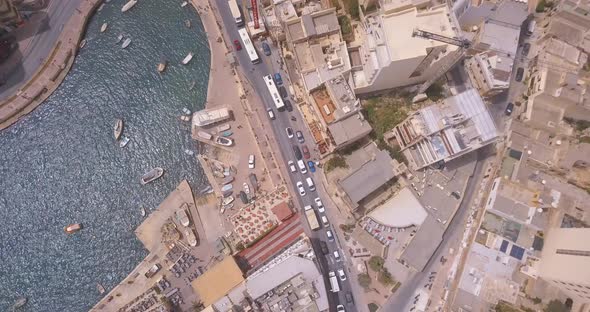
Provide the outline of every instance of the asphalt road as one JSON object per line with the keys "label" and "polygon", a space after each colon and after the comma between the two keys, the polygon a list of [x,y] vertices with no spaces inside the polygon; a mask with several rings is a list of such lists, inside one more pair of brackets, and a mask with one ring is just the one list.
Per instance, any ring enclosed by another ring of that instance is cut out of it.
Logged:
{"label": "asphalt road", "polygon": [[[0,87],[0,100],[7,98],[12,95],[25,83],[31,78],[43,61],[49,54],[55,45],[65,25],[71,16],[77,13],[75,11],[84,0],[47,0],[48,4],[44,11],[46,14],[45,20],[39,25],[35,35],[30,40],[22,53],[22,58],[19,64],[15,67],[13,71],[6,76],[6,83]],[[45,14],[42,12],[36,12],[33,14]]]}
{"label": "asphalt road", "polygon": [[[264,103],[264,107],[258,107],[258,110],[265,110],[270,107],[275,111],[276,120],[269,120],[276,141],[280,149],[277,154],[279,165],[285,168],[288,160],[296,161],[292,146],[299,145],[296,138],[289,139],[285,131],[285,127],[291,127],[294,131],[298,130],[302,131],[306,140],[306,144],[309,148],[312,155],[311,159],[315,159],[314,146],[311,136],[303,122],[303,118],[295,106],[293,112],[277,112],[270,94],[267,89],[262,77],[280,71],[286,89],[289,90],[286,72],[280,70],[278,51],[270,44],[272,52],[271,56],[265,56],[261,48],[261,43],[256,40],[257,50],[262,62],[256,65],[252,64],[244,49],[235,53],[239,63],[249,83]],[[327,229],[323,228],[316,231],[310,230],[303,211],[304,205],[311,205],[318,212],[313,198],[320,197],[317,191],[310,191],[305,182],[305,178],[312,177],[318,189],[320,182],[308,169],[308,174],[292,173],[287,169],[283,171],[287,174],[294,189],[294,198],[299,202],[306,234],[311,238],[321,271],[324,275],[326,288],[331,310],[335,310],[336,305],[342,304],[346,307],[346,311],[358,311],[353,304],[346,304],[345,294],[351,292],[351,286],[348,279],[340,282],[340,292],[336,293],[330,292],[331,287],[327,278],[328,272],[343,268],[346,260],[337,238],[335,242],[328,242],[326,234]],[[231,14],[226,0],[216,0],[216,5],[222,18],[224,31],[228,34],[231,40],[228,44],[232,44],[233,40],[239,39],[238,29]],[[326,241],[330,252],[329,257],[324,257],[319,246],[319,241]],[[306,189],[306,195],[301,197],[295,186],[297,181],[302,181]],[[332,255],[337,249],[344,261],[337,263]],[[327,206],[327,213],[333,207]],[[290,117],[295,117],[297,121],[292,121]],[[336,236],[336,230],[331,230]],[[326,204],[327,200],[321,200]]]}

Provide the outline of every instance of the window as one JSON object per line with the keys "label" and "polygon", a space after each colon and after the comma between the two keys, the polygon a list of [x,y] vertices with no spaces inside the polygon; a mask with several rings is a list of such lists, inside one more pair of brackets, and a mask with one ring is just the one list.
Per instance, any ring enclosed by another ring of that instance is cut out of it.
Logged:
{"label": "window", "polygon": [[590,257],[590,251],[578,250],[561,249],[557,249],[556,252],[558,254],[568,255],[577,256],[583,256]]}

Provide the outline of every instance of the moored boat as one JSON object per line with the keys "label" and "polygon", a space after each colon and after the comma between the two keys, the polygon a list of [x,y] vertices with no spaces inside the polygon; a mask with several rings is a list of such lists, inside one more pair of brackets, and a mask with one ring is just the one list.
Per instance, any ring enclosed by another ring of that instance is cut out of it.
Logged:
{"label": "moored boat", "polygon": [[161,73],[162,72],[166,69],[167,63],[167,61],[162,57],[160,60],[160,61],[157,67],[157,71]]}
{"label": "moored boat", "polygon": [[119,145],[122,149],[123,148],[130,142],[130,138],[125,136],[122,136],[121,141],[120,139]]}
{"label": "moored boat", "polygon": [[117,37],[118,41],[116,43],[122,42],[120,41],[123,39],[123,35],[121,34]]}
{"label": "moored boat", "polygon": [[191,120],[191,116],[190,116],[182,115],[184,116],[180,116],[180,119],[183,121],[189,121]]}
{"label": "moored boat", "polygon": [[102,4],[101,4],[97,10],[98,11],[100,12],[104,7],[104,3]]}
{"label": "moored boat", "polygon": [[132,39],[128,38],[123,42],[122,47],[124,49],[130,45],[131,41],[131,40]]}
{"label": "moored boat", "polygon": [[225,198],[224,198],[222,202],[222,205],[225,206],[230,205],[228,204],[234,203],[232,202],[236,199],[232,196],[230,196]]}
{"label": "moored boat", "polygon": [[135,4],[137,4],[138,1],[136,0],[131,0],[129,1],[122,7],[121,12],[125,12],[132,8]]}
{"label": "moored boat", "polygon": [[68,234],[72,234],[82,229],[82,225],[78,223],[74,223],[76,224],[71,224],[67,226],[64,227],[64,231]]}
{"label": "moored boat", "polygon": [[107,27],[108,27],[108,23],[104,22],[106,23],[103,23],[100,29],[100,31],[101,33],[106,31]]}
{"label": "moored boat", "polygon": [[181,3],[181,7],[185,7],[188,3],[189,2],[185,1]]}
{"label": "moored boat", "polygon": [[17,309],[21,308],[27,304],[28,300],[26,297],[21,297],[17,299],[13,305],[12,308],[13,311]]}
{"label": "moored boat", "polygon": [[193,54],[192,52],[188,52],[190,53],[182,60],[182,64],[185,65],[189,63],[192,59],[193,58]]}
{"label": "moored boat", "polygon": [[104,286],[99,283],[97,283],[97,289],[98,291],[101,295],[105,293],[106,290],[105,290]]}
{"label": "moored boat", "polygon": [[191,28],[191,21],[189,20],[185,20],[185,25],[187,28]]}
{"label": "moored boat", "polygon": [[87,41],[88,40],[84,39],[80,42],[79,47],[80,49],[84,48],[85,44],[86,46]]}
{"label": "moored boat", "polygon": [[124,123],[122,119],[117,119],[114,128],[114,134],[115,140],[119,140],[123,131]]}
{"label": "moored boat", "polygon": [[194,155],[194,151],[187,149],[186,148],[184,152],[188,155],[190,156]]}
{"label": "moored boat", "polygon": [[140,211],[142,216],[145,217],[146,215],[146,211],[144,207],[141,207]]}
{"label": "moored boat", "polygon": [[215,143],[222,146],[231,146],[233,145],[233,141],[232,139],[221,136],[219,136],[215,139]]}
{"label": "moored boat", "polygon": [[189,228],[188,227],[185,231],[185,236],[189,245],[193,247],[197,246],[197,238],[193,230]]}
{"label": "moored boat", "polygon": [[187,108],[183,108],[183,110],[182,108],[183,114],[188,115],[192,114],[191,113],[191,111]]}
{"label": "moored boat", "polygon": [[144,185],[149,183],[159,178],[163,175],[164,171],[162,168],[158,167],[152,169],[146,173],[141,177],[141,184]]}

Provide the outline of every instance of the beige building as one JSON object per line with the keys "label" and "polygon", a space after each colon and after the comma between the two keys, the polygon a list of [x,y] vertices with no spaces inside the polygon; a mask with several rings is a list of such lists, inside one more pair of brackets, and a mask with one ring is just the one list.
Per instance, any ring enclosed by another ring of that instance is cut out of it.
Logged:
{"label": "beige building", "polygon": [[460,49],[456,46],[441,42],[413,36],[414,29],[418,29],[448,37],[458,37],[458,25],[453,14],[445,4],[424,9],[423,3],[414,3],[407,1],[387,1],[383,3],[380,13],[366,16],[361,24],[362,29],[358,32],[361,37],[358,41],[358,45],[350,48],[355,51],[354,59],[358,60],[358,64],[353,64],[352,83],[356,94],[362,94],[376,92],[382,90],[422,83],[432,78],[436,78],[444,73],[461,58]]}
{"label": "beige building", "polygon": [[550,282],[557,287],[566,293],[575,301],[586,303],[590,303],[590,239],[590,228],[554,228],[549,231],[544,245],[540,264],[539,277]]}

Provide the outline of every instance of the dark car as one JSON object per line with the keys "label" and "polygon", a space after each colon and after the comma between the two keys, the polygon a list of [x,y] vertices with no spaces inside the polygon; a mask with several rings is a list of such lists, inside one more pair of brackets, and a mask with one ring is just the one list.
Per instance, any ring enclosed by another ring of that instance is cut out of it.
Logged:
{"label": "dark car", "polygon": [[272,55],[271,54],[271,50],[269,46],[266,42],[263,42],[262,45],[263,50],[265,55],[268,56]]}
{"label": "dark car", "polygon": [[351,293],[352,292],[347,292],[345,296],[346,301],[348,304],[352,304],[353,302],[353,297]]}
{"label": "dark car", "polygon": [[320,247],[323,254],[325,255],[329,254],[329,250],[326,242],[322,241],[320,241]]}
{"label": "dark car", "polygon": [[282,86],[278,88],[278,90],[282,98],[287,98],[288,96],[288,94],[285,87],[283,86]]}
{"label": "dark car", "polygon": [[314,162],[310,160],[310,161],[307,162],[307,164],[311,172],[314,173],[316,170]]}
{"label": "dark car", "polygon": [[516,75],[515,80],[520,82],[521,81],[522,81],[524,74],[524,68],[520,67],[517,70],[517,71]]}
{"label": "dark car", "polygon": [[530,50],[531,45],[529,44],[531,43],[524,43],[522,51],[522,55],[525,56],[527,56]]}
{"label": "dark car", "polygon": [[242,48],[242,47],[239,41],[238,40],[234,40],[233,43],[236,51],[240,51]]}
{"label": "dark car", "polygon": [[283,84],[282,78],[280,74],[281,73],[275,73],[273,77],[274,77],[275,84],[279,86]]}
{"label": "dark car", "polygon": [[294,145],[293,148],[294,153],[297,160],[301,160],[303,157],[301,152],[298,146]]}
{"label": "dark car", "polygon": [[296,131],[296,136],[299,143],[304,143],[305,141],[305,140],[301,131]]}
{"label": "dark car", "polygon": [[310,157],[310,153],[308,147],[305,145],[303,145],[302,148],[303,154],[305,159],[309,159]]}
{"label": "dark car", "polygon": [[293,111],[293,107],[290,101],[288,100],[284,100],[284,104],[286,109],[288,112],[292,112]]}
{"label": "dark car", "polygon": [[505,114],[508,116],[510,116],[512,113],[514,108],[514,104],[512,103],[508,103],[508,104],[505,110]]}

